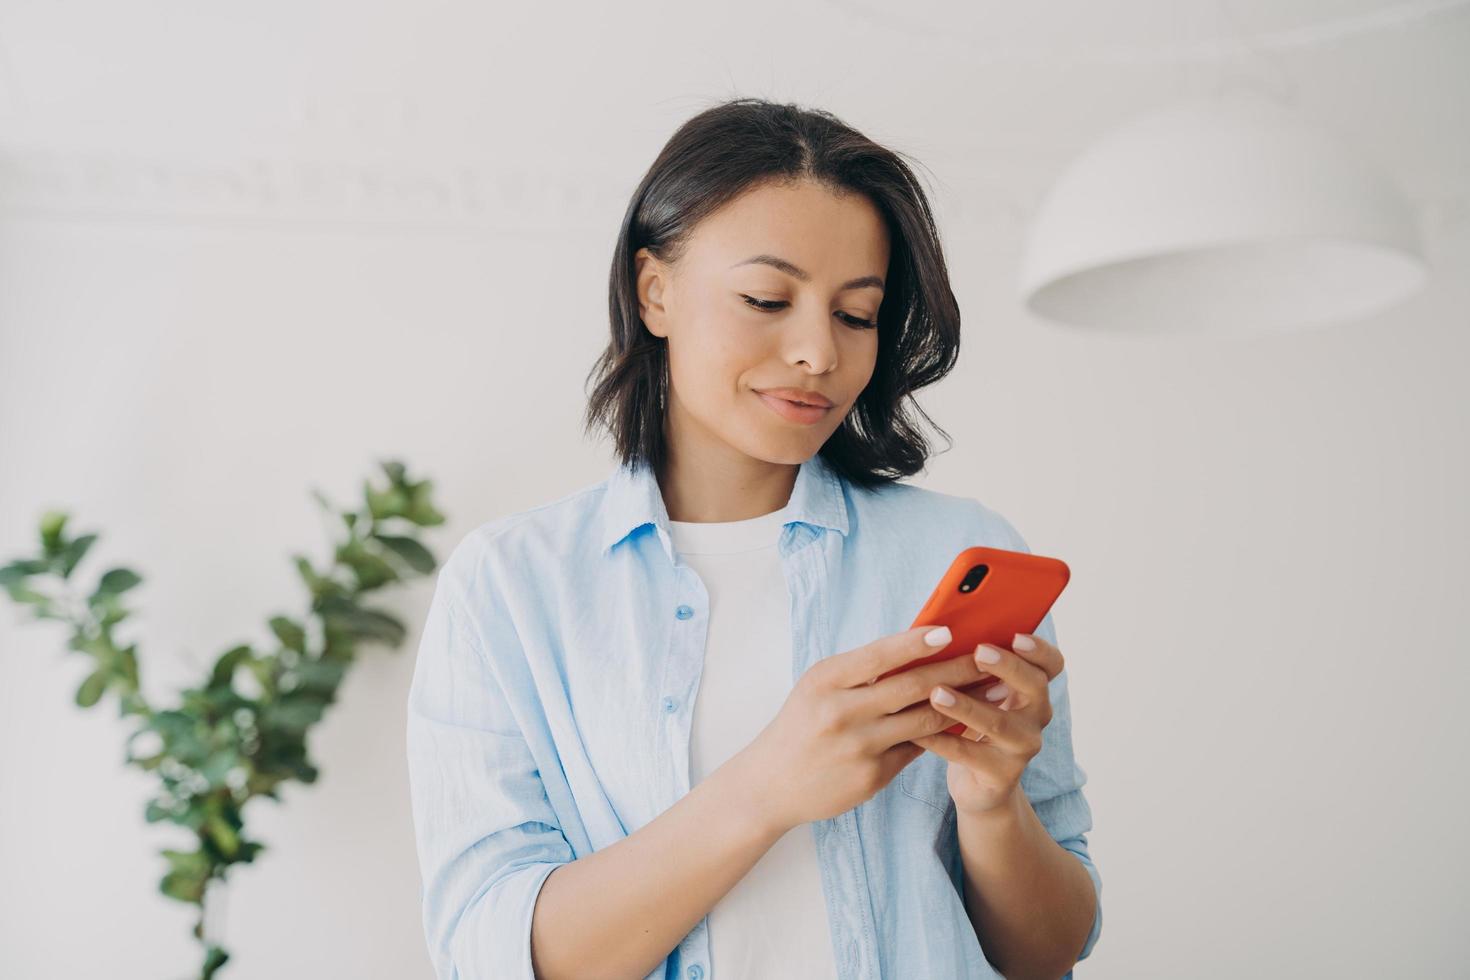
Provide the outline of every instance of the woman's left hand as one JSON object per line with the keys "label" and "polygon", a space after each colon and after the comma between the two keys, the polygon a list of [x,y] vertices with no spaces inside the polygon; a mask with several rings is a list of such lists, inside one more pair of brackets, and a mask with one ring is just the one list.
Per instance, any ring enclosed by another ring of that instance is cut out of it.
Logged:
{"label": "woman's left hand", "polygon": [[[1048,684],[1063,670],[1064,662],[1059,648],[1032,634],[1015,634],[1011,650],[983,643],[974,656],[978,668],[1001,679],[986,692],[1005,691],[998,703],[977,698],[941,685],[931,693],[930,704],[938,711],[968,725],[962,736],[941,732],[910,740],[948,760],[947,786],[960,814],[976,814],[997,809],[1014,801],[1023,769],[1042,747],[1042,731],[1052,718]],[[943,704],[933,695],[945,690],[956,699],[953,705]],[[992,664],[979,656],[989,650],[1000,658]]]}

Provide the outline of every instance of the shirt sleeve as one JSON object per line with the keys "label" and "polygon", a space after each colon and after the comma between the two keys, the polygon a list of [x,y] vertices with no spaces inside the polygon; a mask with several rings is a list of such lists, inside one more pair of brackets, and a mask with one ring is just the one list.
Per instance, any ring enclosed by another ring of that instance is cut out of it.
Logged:
{"label": "shirt sleeve", "polygon": [[[1087,833],[1093,827],[1090,807],[1083,791],[1088,776],[1074,758],[1068,671],[1065,667],[1048,685],[1053,718],[1043,731],[1043,746],[1022,773],[1021,786],[1033,808],[1052,838],[1081,862],[1093,883],[1097,904],[1090,932],[1078,956],[1079,961],[1088,957],[1099,938],[1102,926],[1101,877],[1089,851]],[[1053,614],[1049,611],[1034,633],[1054,645],[1058,645]],[[999,518],[1011,540],[1010,549],[1031,553],[1024,539],[1005,518]]]}
{"label": "shirt sleeve", "polygon": [[[1053,716],[1043,732],[1043,748],[1022,773],[1021,785],[1034,809],[1054,840],[1079,859],[1092,881],[1097,904],[1091,929],[1077,958],[1082,961],[1090,954],[1100,935],[1102,923],[1101,878],[1089,851],[1086,833],[1092,829],[1091,810],[1083,792],[1087,773],[1075,762],[1071,737],[1071,716],[1066,667],[1048,684]],[[1035,634],[1057,646],[1052,616],[1049,612]]]}
{"label": "shirt sleeve", "polygon": [[440,570],[421,638],[407,705],[407,744],[411,802],[420,869],[423,928],[437,980],[534,980],[530,943],[532,912],[541,887],[553,870],[575,858],[550,804],[534,760],[487,657],[466,625],[456,555]]}

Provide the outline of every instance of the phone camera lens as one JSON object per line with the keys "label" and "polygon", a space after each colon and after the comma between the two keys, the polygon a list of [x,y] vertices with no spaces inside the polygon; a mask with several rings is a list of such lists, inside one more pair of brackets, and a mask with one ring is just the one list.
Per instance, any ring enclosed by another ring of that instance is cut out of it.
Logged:
{"label": "phone camera lens", "polygon": [[969,592],[975,590],[988,572],[988,566],[982,563],[972,567],[966,574],[959,587],[960,592]]}

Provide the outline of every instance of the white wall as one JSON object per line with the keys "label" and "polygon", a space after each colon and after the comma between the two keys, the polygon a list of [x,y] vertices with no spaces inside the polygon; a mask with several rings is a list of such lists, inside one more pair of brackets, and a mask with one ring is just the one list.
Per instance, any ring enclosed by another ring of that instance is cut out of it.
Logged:
{"label": "white wall", "polygon": [[[1436,272],[1428,291],[1396,310],[1336,328],[1244,340],[1121,340],[1052,326],[1019,312],[1012,290],[1023,218],[1071,154],[1114,122],[1220,80],[1212,6],[1138,1],[1124,5],[910,5],[906,20],[873,5],[572,7],[259,3],[227,9],[158,3],[0,6],[0,563],[30,549],[40,512],[62,506],[103,536],[80,574],[123,563],[147,576],[122,635],[140,642],[147,693],[162,701],[229,644],[265,637],[264,618],[300,605],[287,554],[325,551],[311,484],[346,502],[378,456],[397,455],[435,482],[451,523],[431,536],[441,556],[472,526],[598,481],[612,465],[609,447],[580,438],[584,375],[604,343],[609,252],[630,191],[672,129],[715,98],[757,94],[824,107],[926,164],[967,329],[959,368],[921,402],[955,441],[914,483],[978,497],[1012,518],[1035,550],[1067,559],[1075,576],[1055,613],[1072,680],[1076,748],[1095,813],[1092,849],[1104,879],[1105,934],[1080,972],[1092,977],[1439,976],[1460,968],[1467,855],[1460,700],[1470,678],[1468,467],[1470,14],[1440,6],[1399,30],[1343,34],[1321,48],[1291,42],[1301,25],[1361,25],[1392,4],[1230,3],[1242,26],[1275,38],[1271,62],[1237,61],[1230,74],[1269,87],[1291,77],[1299,109],[1340,129],[1398,179],[1419,207]],[[150,779],[121,765],[124,725],[110,704],[84,713],[70,701],[85,664],[55,624],[33,624],[5,600],[0,638],[0,974],[18,978],[187,976],[198,960],[187,909],[154,891],[179,828],[142,822]],[[416,632],[398,654],[366,652],[310,746],[323,778],[250,808],[248,826],[270,849],[232,881],[225,930],[229,977],[426,977],[402,735]],[[423,582],[395,604],[416,625],[429,598]],[[1167,56],[1192,41],[1207,60],[1187,66]]]}

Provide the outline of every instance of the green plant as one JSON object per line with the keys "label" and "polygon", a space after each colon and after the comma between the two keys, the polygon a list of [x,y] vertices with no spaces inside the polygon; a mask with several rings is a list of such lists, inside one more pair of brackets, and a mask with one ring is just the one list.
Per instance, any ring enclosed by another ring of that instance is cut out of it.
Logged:
{"label": "green plant", "polygon": [[[239,643],[220,654],[203,684],[181,691],[176,708],[151,708],[140,689],[137,643],[119,644],[113,629],[129,615],[122,598],[143,579],[125,567],[109,568],[84,598],[71,587],[72,572],[98,538],[94,532],[67,538],[65,511],[47,511],[40,523],[40,554],[0,566],[0,583],[15,602],[32,608],[36,619],[59,620],[72,628],[68,649],[91,656],[94,665],[75,693],[76,704],[89,709],[110,692],[118,696],[119,717],[135,716],[139,723],[127,740],[124,761],[156,774],[163,785],[144,810],[147,822],[172,822],[192,831],[192,849],[162,849],[169,866],[158,887],[165,896],[200,907],[193,933],[205,948],[201,977],[209,980],[230,956],[205,930],[206,887],[211,880],[224,881],[231,865],[252,862],[265,847],[244,834],[243,808],[261,795],[279,801],[279,787],[289,780],[314,783],[319,772],[307,756],[306,735],[332,702],[360,644],[402,645],[405,626],[391,614],[363,603],[364,597],[393,583],[433,573],[437,559],[415,536],[419,528],[442,524],[445,519],[430,502],[431,481],[411,482],[399,461],[380,461],[387,486],[365,481],[361,508],[338,511],[320,491],[311,491],[322,508],[345,525],[345,537],[335,542],[333,559],[320,571],[300,553],[290,556],[311,597],[304,616],[273,615],[268,621],[273,641],[265,645]],[[45,589],[48,578],[60,589]]]}

